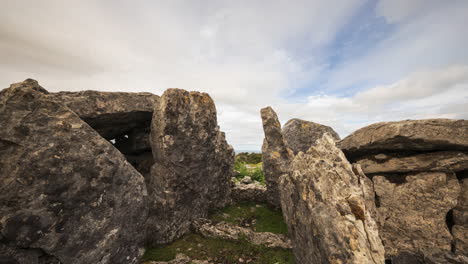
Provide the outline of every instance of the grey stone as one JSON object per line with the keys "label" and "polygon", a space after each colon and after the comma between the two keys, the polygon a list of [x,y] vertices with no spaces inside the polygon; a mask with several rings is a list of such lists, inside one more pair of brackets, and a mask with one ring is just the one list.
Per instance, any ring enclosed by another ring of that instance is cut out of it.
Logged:
{"label": "grey stone", "polygon": [[[460,188],[458,181],[453,173],[431,172],[417,173],[403,176],[403,181],[395,183],[387,176],[373,176],[375,192],[378,200],[378,208],[380,231],[380,235],[384,243],[387,257],[397,256],[402,252],[407,252],[413,254],[427,254],[435,250],[451,251],[452,236],[446,224],[446,216],[449,211],[456,206]],[[398,176],[400,180],[402,176]]]}
{"label": "grey stone", "polygon": [[295,158],[292,164],[292,173],[281,176],[280,181],[280,189],[282,210],[293,242],[293,250],[298,264],[344,263],[384,263],[384,249],[380,239],[376,222],[372,217],[374,208],[368,208],[368,204],[372,204],[372,185],[367,180],[358,167],[353,168],[344,155],[335,145],[335,140],[326,133],[322,139],[318,140],[316,146],[312,146],[306,153],[301,152]]}
{"label": "grey stone", "polygon": [[438,119],[428,119],[426,120],[408,120],[393,122],[384,122],[378,123],[359,129],[339,142],[338,145],[345,153],[347,157],[353,161],[358,157],[371,154],[384,153],[390,151],[401,151],[405,152],[412,151],[426,151],[455,150],[468,151],[468,120]]}
{"label": "grey stone", "polygon": [[148,221],[148,242],[153,245],[171,242],[185,233],[189,232],[191,223],[196,219],[206,217],[209,210],[225,206],[230,202],[231,178],[234,155],[232,147],[226,143],[224,133],[219,131],[214,103],[208,94],[177,89],[168,89],[162,96],[159,106],[154,112],[151,133],[151,144],[155,163],[151,169],[151,173],[146,177],[148,190],[150,198],[150,209]]}
{"label": "grey stone", "polygon": [[323,136],[323,134],[328,133],[336,140],[340,140],[339,136],[331,127],[312,122],[295,118],[290,120],[283,126],[282,131],[283,136],[287,146],[293,151],[296,156],[299,151],[306,152],[313,144],[314,146],[315,141]]}
{"label": "grey stone", "polygon": [[261,115],[265,137],[262,148],[262,156],[263,168],[267,189],[267,200],[269,204],[275,207],[280,207],[280,202],[278,186],[279,177],[290,172],[290,164],[294,156],[293,152],[287,147],[283,137],[280,124],[277,115],[270,106],[265,108],[261,109]]}
{"label": "grey stone", "polygon": [[21,83],[14,84],[0,92],[0,194],[0,259],[6,259],[12,263],[139,263],[145,238],[145,221],[147,216],[146,191],[144,179],[125,159],[121,153],[60,101],[50,94],[35,81],[29,79]]}

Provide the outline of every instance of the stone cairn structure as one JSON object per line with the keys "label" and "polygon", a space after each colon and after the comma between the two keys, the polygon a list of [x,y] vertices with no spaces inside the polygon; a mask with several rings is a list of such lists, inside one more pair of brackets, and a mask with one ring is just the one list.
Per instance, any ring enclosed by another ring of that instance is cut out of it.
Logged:
{"label": "stone cairn structure", "polygon": [[226,142],[217,125],[215,105],[207,94],[170,89],[161,97],[148,93],[111,93],[90,91],[50,93],[33,80],[29,79],[0,91],[0,263],[17,263],[21,264],[42,263],[100,263],[139,263],[145,246],[169,242],[184,234],[195,218],[207,215],[208,209],[222,206],[229,201],[230,181],[233,162],[233,150]]}
{"label": "stone cairn structure", "polygon": [[[277,116],[270,107],[261,110],[265,133],[264,154],[265,177],[279,194],[284,216],[289,228],[297,263],[384,263],[400,264],[419,263],[468,263],[467,241],[468,235],[467,168],[468,160],[468,121],[441,119],[392,122],[375,124],[358,130],[341,141],[331,128],[295,119],[288,121],[281,132]],[[276,174],[266,173],[279,164],[287,164]],[[282,156],[276,153],[292,153]]]}

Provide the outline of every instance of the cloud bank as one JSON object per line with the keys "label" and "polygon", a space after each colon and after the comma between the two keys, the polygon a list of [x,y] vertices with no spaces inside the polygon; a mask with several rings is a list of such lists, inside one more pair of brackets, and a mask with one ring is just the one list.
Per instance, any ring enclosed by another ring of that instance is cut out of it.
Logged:
{"label": "cloud bank", "polygon": [[93,90],[161,93],[167,88],[174,87],[207,92],[215,99],[218,111],[218,120],[230,143],[238,150],[259,150],[263,139],[259,109],[270,104],[277,112],[282,122],[295,117],[330,125],[343,137],[359,127],[378,121],[424,118],[468,118],[468,54],[466,50],[468,35],[464,33],[464,21],[468,12],[468,2],[462,0],[440,1],[433,0],[425,1],[382,0],[378,1],[339,0],[321,1],[109,1],[94,1],[88,0],[69,2],[55,0],[45,1],[7,0],[2,2],[0,14],[0,88],[27,78],[34,78],[51,91]]}

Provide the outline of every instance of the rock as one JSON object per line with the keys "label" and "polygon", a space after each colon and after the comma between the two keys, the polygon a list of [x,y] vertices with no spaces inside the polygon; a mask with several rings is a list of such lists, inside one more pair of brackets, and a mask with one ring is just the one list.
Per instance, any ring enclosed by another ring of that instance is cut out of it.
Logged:
{"label": "rock", "polygon": [[373,178],[379,216],[380,234],[385,246],[385,250],[388,257],[396,256],[403,252],[407,252],[413,254],[426,253],[436,250],[443,250],[450,251],[452,237],[446,224],[447,213],[456,206],[460,188],[458,181],[453,173],[431,172],[411,174],[406,176],[398,176],[398,180],[404,180],[394,184],[391,177],[375,176]]}
{"label": "rock", "polygon": [[384,122],[378,123],[359,129],[338,143],[338,145],[345,153],[347,157],[353,161],[360,156],[380,153],[388,151],[401,151],[405,152],[414,151],[426,151],[455,150],[468,151],[468,120],[436,119],[428,119],[426,120],[409,120],[394,122]]}
{"label": "rock", "polygon": [[147,183],[150,199],[150,209],[148,222],[148,242],[153,245],[166,243],[170,242],[188,232],[193,220],[206,216],[209,210],[225,206],[230,202],[230,182],[234,160],[234,153],[232,147],[226,143],[224,133],[220,132],[217,124],[216,109],[214,103],[207,93],[189,92],[179,89],[167,89],[162,97],[159,106],[154,112],[151,131],[151,144],[155,162],[147,179]]}
{"label": "rock", "polygon": [[249,184],[253,182],[250,176],[244,176],[246,177],[242,178],[241,183],[245,184]]}
{"label": "rock", "polygon": [[132,132],[133,129],[149,128],[151,124],[152,113],[159,100],[159,96],[148,93],[101,92],[94,91],[82,91],[78,92],[65,92],[51,93],[50,96],[55,98],[67,106],[82,119],[97,131],[100,135],[109,140]]}
{"label": "rock", "polygon": [[234,203],[235,202],[246,202],[265,203],[267,199],[266,200],[267,195],[267,191],[266,187],[258,183],[254,182],[255,183],[248,184],[238,183],[233,186],[231,193],[231,197]]}
{"label": "rock", "polygon": [[279,178],[281,175],[289,173],[290,169],[290,164],[294,156],[293,152],[287,147],[281,131],[281,127],[277,115],[270,106],[265,108],[261,109],[261,115],[265,137],[262,148],[262,152],[263,172],[264,172],[267,189],[267,200],[269,204],[275,207],[280,207],[280,203],[278,185]]}
{"label": "rock", "polygon": [[449,172],[453,172],[465,170],[468,170],[468,154],[456,151],[437,151],[439,152],[434,152],[410,155],[411,156],[403,156],[395,154],[381,154],[368,156],[357,161],[361,166],[365,174],[390,173],[426,172],[430,171]]}
{"label": "rock", "polygon": [[464,178],[461,179],[461,190],[457,205],[453,211],[453,219],[454,225],[452,229],[452,233],[454,238],[455,253],[464,255],[468,257],[468,176],[468,171],[464,171]]}
{"label": "rock", "polygon": [[312,122],[295,118],[290,120],[283,126],[282,131],[283,136],[287,146],[293,151],[296,156],[299,151],[306,152],[315,142],[315,141],[323,136],[323,134],[328,133],[336,140],[340,140],[339,136],[331,127]]}
{"label": "rock", "polygon": [[147,263],[149,264],[187,264],[194,263],[192,259],[186,255],[182,253],[178,253],[173,260],[169,261],[151,261]]}
{"label": "rock", "polygon": [[292,248],[290,239],[284,235],[267,232],[255,232],[251,229],[238,226],[228,223],[224,222],[214,223],[207,219],[200,219],[195,221],[193,225],[195,231],[201,234],[206,237],[210,237],[236,241],[241,240],[246,240],[255,245],[260,245],[271,248],[279,248],[290,249]]}
{"label": "rock", "polygon": [[123,155],[66,106],[52,96],[34,80],[29,79],[21,83],[14,84],[0,92],[0,185],[0,258],[10,263],[138,263],[141,256],[145,237],[145,221],[147,216],[146,191],[144,179],[125,159]]}
{"label": "rock", "polygon": [[371,192],[365,188],[373,188],[365,182],[365,176],[357,171],[353,173],[353,168],[344,155],[335,145],[335,140],[326,133],[320,140],[305,153],[300,152],[295,158],[292,164],[292,173],[281,176],[280,181],[280,189],[282,210],[293,242],[293,250],[298,264],[345,263],[384,263],[384,251],[375,220],[372,217],[372,208],[367,208]]}

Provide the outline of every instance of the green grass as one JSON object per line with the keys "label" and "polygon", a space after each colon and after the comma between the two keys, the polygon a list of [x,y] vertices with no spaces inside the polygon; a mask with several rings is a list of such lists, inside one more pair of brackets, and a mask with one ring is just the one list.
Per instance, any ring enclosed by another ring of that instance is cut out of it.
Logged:
{"label": "green grass", "polygon": [[261,162],[256,164],[247,164],[243,162],[237,161],[236,161],[234,165],[234,170],[240,173],[236,176],[237,180],[240,180],[246,176],[251,176],[252,180],[265,184],[265,178],[263,173],[262,164]]}
{"label": "green grass", "polygon": [[[287,234],[287,227],[283,219],[281,211],[272,209],[265,205],[261,204],[257,206],[255,203],[241,203],[235,205],[229,206],[210,215],[210,219],[216,221],[224,221],[236,224],[237,225],[244,226],[249,225],[249,227],[253,227],[253,230],[257,232],[269,232],[279,234]],[[255,224],[251,224],[253,220],[255,220]]]}
{"label": "green grass", "polygon": [[272,249],[251,244],[244,241],[237,242],[219,239],[207,238],[197,234],[189,234],[170,244],[160,247],[147,249],[143,257],[143,261],[168,261],[174,259],[177,253],[183,253],[193,259],[204,260],[208,260],[214,263],[232,264],[239,263],[239,257],[245,260],[250,259],[252,264],[295,264],[292,250],[278,249]]}

